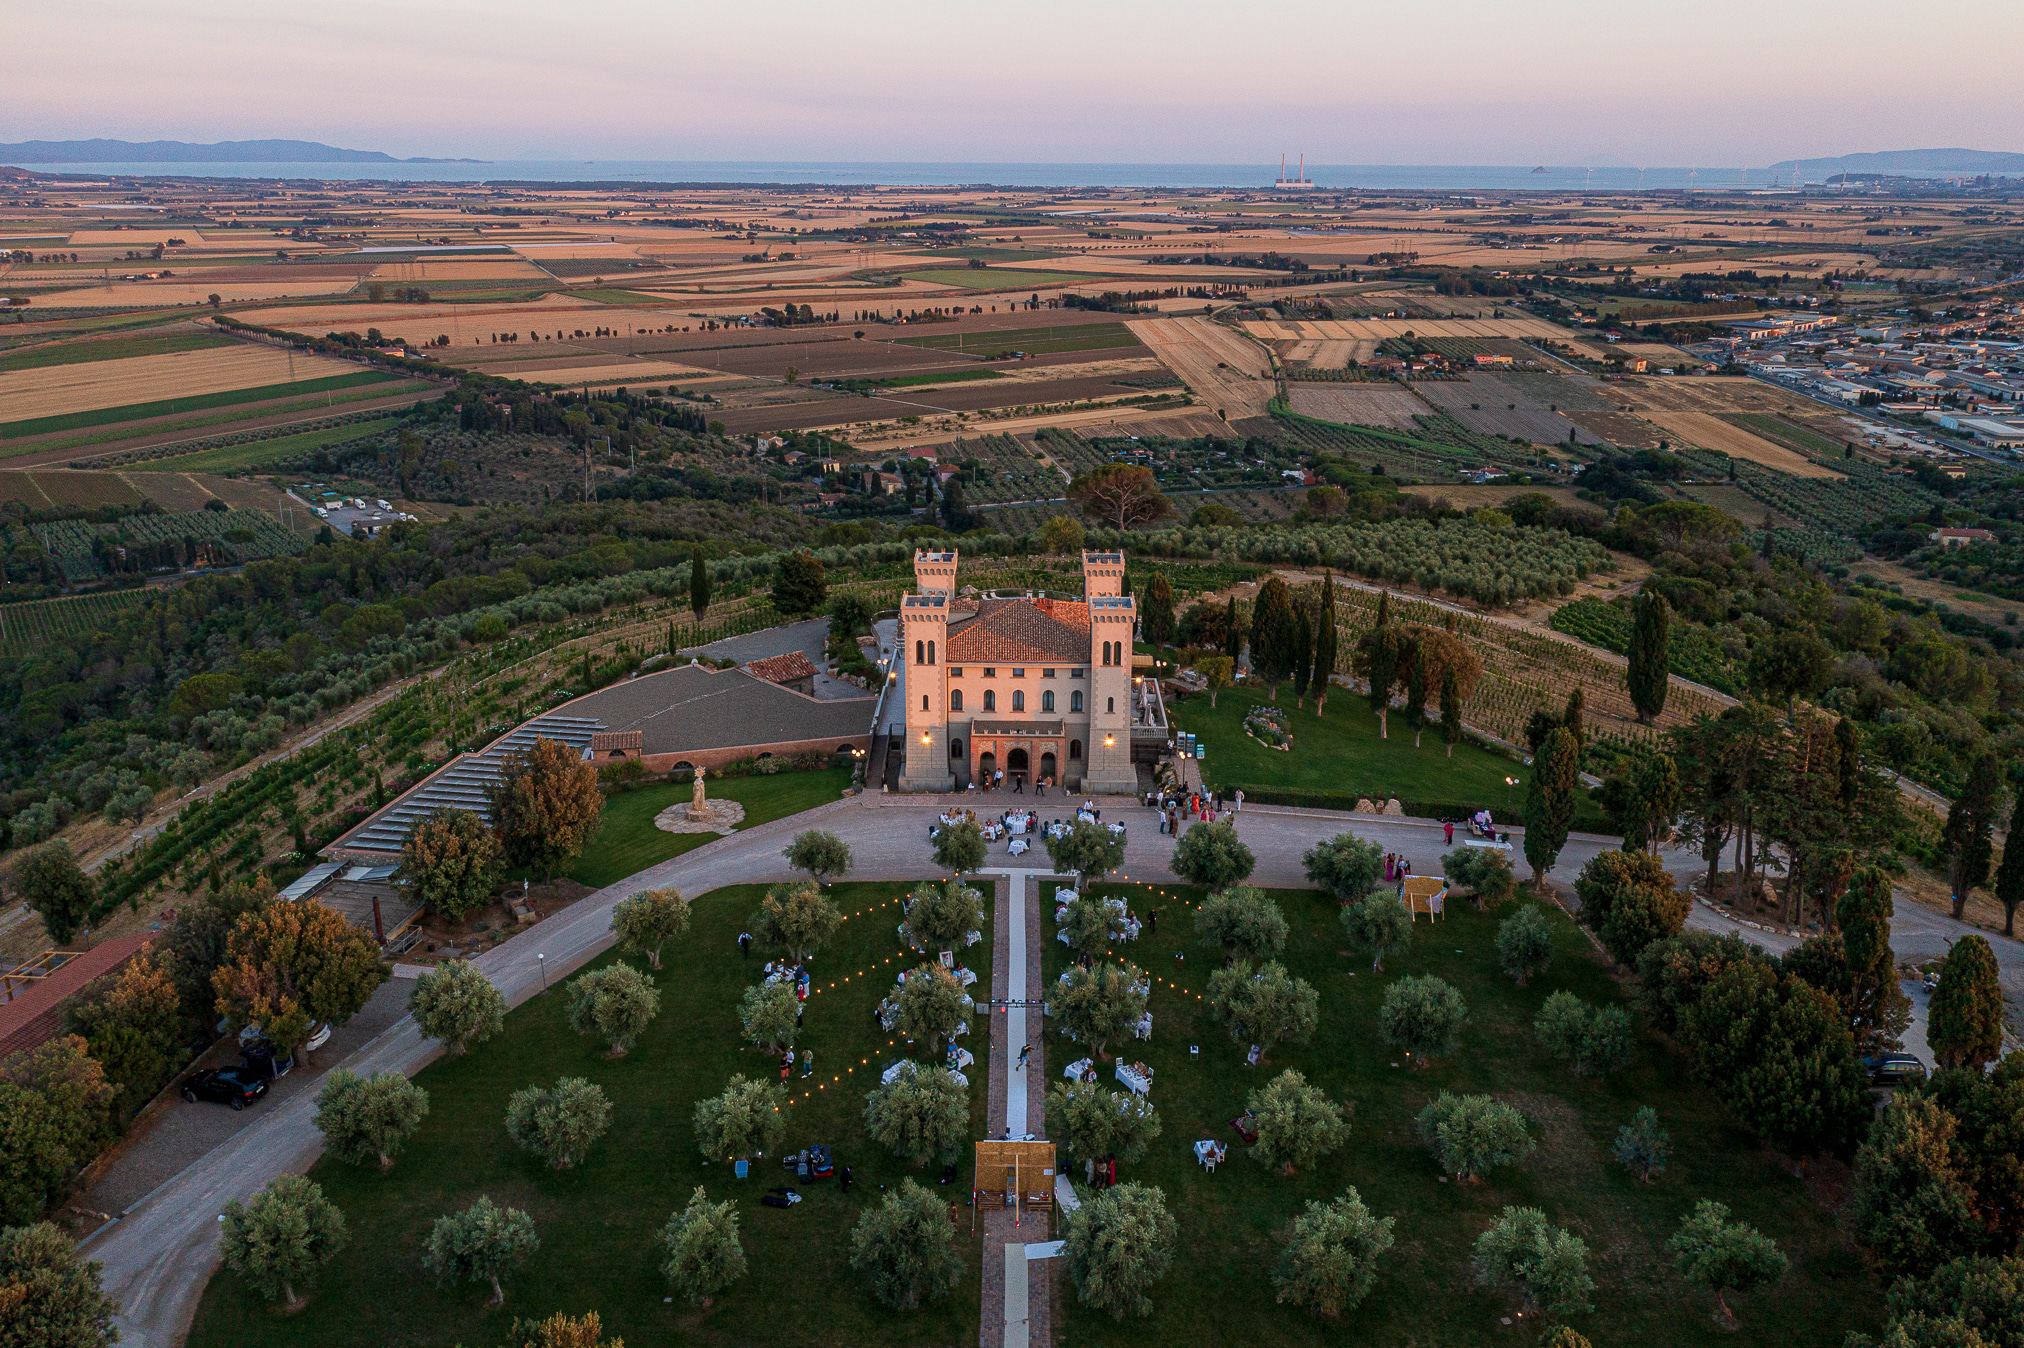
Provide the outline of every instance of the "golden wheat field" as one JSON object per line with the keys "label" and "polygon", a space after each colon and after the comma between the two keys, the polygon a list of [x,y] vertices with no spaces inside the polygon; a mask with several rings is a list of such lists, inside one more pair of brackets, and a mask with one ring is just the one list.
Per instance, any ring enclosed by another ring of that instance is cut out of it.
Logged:
{"label": "golden wheat field", "polygon": [[357,373],[363,368],[347,361],[265,347],[235,346],[32,369],[0,374],[0,421],[10,421]]}
{"label": "golden wheat field", "polygon": [[1668,411],[1646,412],[1648,418],[1690,444],[1760,464],[1794,476],[1838,479],[1841,475],[1795,452],[1744,430],[1708,413]]}

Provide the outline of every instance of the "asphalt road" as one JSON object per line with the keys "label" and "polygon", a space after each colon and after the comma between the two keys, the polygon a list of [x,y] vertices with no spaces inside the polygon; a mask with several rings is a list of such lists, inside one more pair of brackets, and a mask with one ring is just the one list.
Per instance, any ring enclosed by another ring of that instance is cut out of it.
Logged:
{"label": "asphalt road", "polygon": [[[227,1200],[249,1198],[282,1172],[304,1172],[321,1151],[321,1137],[313,1125],[314,1095],[305,1089],[276,1102],[245,1127],[157,1188],[127,1216],[86,1240],[85,1253],[104,1264],[104,1287],[123,1307],[117,1323],[126,1344],[164,1348],[182,1339],[218,1260],[217,1216]],[[780,851],[796,832],[818,825],[836,833],[854,849],[853,880],[907,880],[933,873],[926,831],[940,806],[931,799],[871,795],[833,803],[725,837],[608,887],[492,949],[474,962],[515,1006],[568,976],[610,946],[609,915],[617,900],[641,888],[672,885],[693,896],[732,884],[766,883],[791,877]],[[1259,860],[1252,882],[1266,886],[1304,886],[1301,853],[1347,829],[1408,857],[1418,873],[1436,873],[1443,846],[1440,824],[1429,821],[1254,807],[1239,816],[1238,830]],[[1138,882],[1174,882],[1167,864],[1173,847],[1149,810],[1114,799],[1104,802],[1104,816],[1130,825],[1123,877]],[[441,1051],[405,1015],[338,1064],[361,1074],[391,1069],[414,1074]],[[1902,907],[1894,944],[1907,955],[1939,953],[1964,926],[1908,904]],[[963,802],[979,809],[1031,805],[1046,819],[1069,813],[1074,801],[1057,793],[1048,797],[971,796]],[[1582,865],[1616,841],[1594,835],[1573,835],[1551,877],[1569,883]],[[1992,938],[2008,989],[2024,987],[2024,944]],[[1697,856],[1669,854],[1668,866],[1682,875],[1701,866]],[[1738,927],[1748,939],[1776,948],[1791,938]],[[1694,925],[1721,924],[1720,916],[1697,906]],[[986,865],[1003,868],[1011,858],[995,845]]]}

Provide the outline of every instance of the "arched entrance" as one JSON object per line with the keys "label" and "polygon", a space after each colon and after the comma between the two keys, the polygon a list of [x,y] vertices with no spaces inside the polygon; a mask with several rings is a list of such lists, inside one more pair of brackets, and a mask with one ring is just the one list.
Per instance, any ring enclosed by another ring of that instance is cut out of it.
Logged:
{"label": "arched entrance", "polygon": [[1025,747],[1014,747],[1008,751],[1006,758],[1006,772],[1013,782],[1015,789],[1021,789],[1030,771],[1029,757]]}
{"label": "arched entrance", "polygon": [[980,784],[988,788],[991,783],[997,767],[996,753],[986,751],[979,755],[978,764],[978,780]]}
{"label": "arched entrance", "polygon": [[1058,768],[1056,756],[1052,751],[1041,754],[1039,768],[1039,779],[1043,781],[1058,781]]}

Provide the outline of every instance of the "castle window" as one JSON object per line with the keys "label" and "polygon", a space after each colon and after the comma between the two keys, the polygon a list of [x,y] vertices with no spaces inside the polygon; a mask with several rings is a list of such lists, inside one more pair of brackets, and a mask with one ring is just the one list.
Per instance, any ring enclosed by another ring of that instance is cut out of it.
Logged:
{"label": "castle window", "polygon": [[1072,760],[1080,760],[1082,757],[1082,745],[1080,740],[1071,740],[1069,746],[1069,758]]}
{"label": "castle window", "polygon": [[994,667],[985,667],[982,672],[984,677],[988,678],[995,677],[996,671]]}
{"label": "castle window", "polygon": [[949,740],[949,755],[951,759],[959,759],[963,757],[962,741],[959,736]]}
{"label": "castle window", "polygon": [[927,644],[927,663],[932,666],[936,663],[936,643],[931,640]]}
{"label": "castle window", "polygon": [[1071,670],[1071,678],[1079,679],[1085,677],[1085,670],[1081,668],[1075,668]]}
{"label": "castle window", "polygon": [[915,663],[918,665],[925,664],[925,643],[920,640],[916,640]]}
{"label": "castle window", "polygon": [[1083,695],[1081,690],[1073,690],[1070,696],[1070,713],[1079,713],[1083,711]]}
{"label": "castle window", "polygon": [[1023,712],[1025,708],[1024,690],[1014,690],[1013,695],[1013,711],[1018,712]]}
{"label": "castle window", "polygon": [[1011,672],[1012,677],[1016,679],[1025,677],[1025,670],[1022,668],[1013,668]]}
{"label": "castle window", "polygon": [[1049,713],[1055,711],[1055,698],[1052,690],[1047,690],[1042,692],[1042,700],[1041,711]]}
{"label": "castle window", "polygon": [[1107,713],[1114,714],[1115,710],[1115,697],[1106,699],[1107,705]]}
{"label": "castle window", "polygon": [[926,694],[922,694],[922,711],[927,713],[930,709],[929,704],[929,696]]}
{"label": "castle window", "polygon": [[963,667],[950,667],[947,672],[950,677],[955,678],[959,678],[963,676]]}
{"label": "castle window", "polygon": [[1043,669],[1043,678],[1052,679],[1056,677],[1056,670],[1051,669]]}
{"label": "castle window", "polygon": [[960,712],[963,710],[963,700],[961,690],[953,690],[950,695],[950,707],[953,712]]}
{"label": "castle window", "polygon": [[996,710],[995,699],[995,690],[986,689],[984,695],[984,703],[983,710],[987,712],[991,712]]}

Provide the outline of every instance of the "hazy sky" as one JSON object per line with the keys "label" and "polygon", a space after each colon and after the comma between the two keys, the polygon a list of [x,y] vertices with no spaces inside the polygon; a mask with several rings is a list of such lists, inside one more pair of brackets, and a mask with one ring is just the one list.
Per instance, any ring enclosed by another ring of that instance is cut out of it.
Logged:
{"label": "hazy sky", "polygon": [[2024,5],[2011,0],[1710,0],[1667,6],[1585,0],[1266,0],[1245,4],[1174,0],[1026,0],[1020,3],[596,0],[359,0],[316,8],[261,0],[74,0],[8,7],[0,138],[222,139],[290,137],[406,155],[500,158],[1258,162],[1305,151],[1310,163],[1374,163],[1738,165],[1867,150],[1947,146],[2024,151]]}

